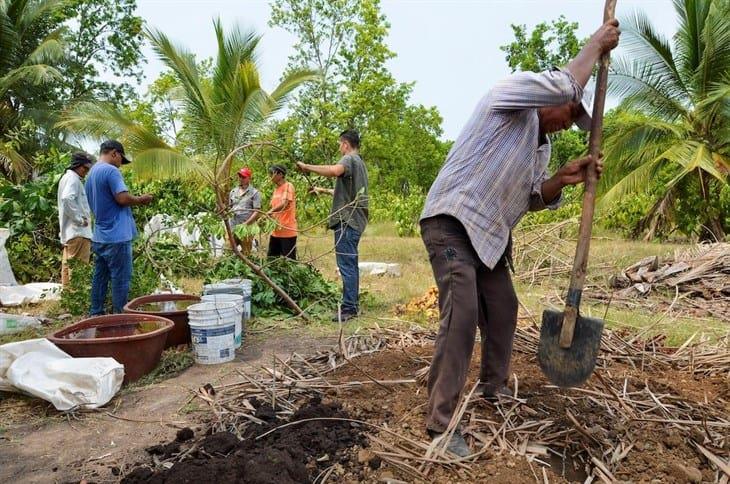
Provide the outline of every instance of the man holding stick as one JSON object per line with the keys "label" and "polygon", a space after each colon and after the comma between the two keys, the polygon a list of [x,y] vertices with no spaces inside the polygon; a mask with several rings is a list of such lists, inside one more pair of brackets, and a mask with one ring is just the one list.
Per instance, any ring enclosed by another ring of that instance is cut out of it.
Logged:
{"label": "man holding stick", "polygon": [[[598,174],[602,172],[602,161],[586,157],[568,163],[551,176],[546,172],[551,149],[547,134],[570,128],[574,123],[583,130],[590,130],[590,97],[582,92],[599,57],[617,46],[620,34],[617,21],[611,20],[597,30],[576,57],[566,67],[540,73],[522,72],[501,81],[483,98],[457,139],[428,194],[420,222],[422,237],[427,250],[439,291],[440,325],[428,379],[427,429],[432,438],[439,438],[449,426],[465,384],[478,326],[481,336],[480,392],[484,398],[494,398],[510,394],[507,382],[517,315],[518,303],[509,272],[511,265],[511,231],[526,212],[559,207],[563,187],[583,183],[585,166],[595,161]],[[471,452],[458,429],[447,443],[448,450],[462,458]]]}
{"label": "man holding stick", "polygon": [[333,195],[333,202],[327,226],[334,231],[336,256],[336,261],[343,283],[343,299],[340,311],[331,318],[336,322],[344,322],[357,316],[359,309],[359,281],[358,250],[359,242],[368,222],[368,175],[366,166],[359,153],[360,141],[359,134],[353,130],[346,130],[340,134],[339,149],[342,157],[335,165],[313,165],[297,163],[299,170],[304,173],[311,172],[325,177],[336,178],[334,190],[316,187],[311,190],[315,193],[328,193]]}

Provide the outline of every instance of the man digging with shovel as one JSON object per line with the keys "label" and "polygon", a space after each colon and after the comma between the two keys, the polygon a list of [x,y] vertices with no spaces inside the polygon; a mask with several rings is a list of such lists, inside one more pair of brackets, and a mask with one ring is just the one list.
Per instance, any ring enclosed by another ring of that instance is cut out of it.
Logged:
{"label": "man digging with shovel", "polygon": [[[427,429],[432,438],[438,438],[448,427],[466,380],[478,325],[481,337],[480,391],[486,399],[510,394],[507,382],[517,315],[518,303],[509,272],[511,261],[511,231],[526,212],[559,207],[562,187],[582,183],[585,178],[584,168],[593,161],[591,156],[572,161],[549,177],[547,170],[551,147],[547,135],[576,125],[583,130],[591,130],[590,98],[583,91],[599,56],[617,47],[620,33],[617,20],[610,20],[597,30],[576,57],[566,67],[540,73],[518,73],[497,84],[481,101],[454,144],[427,197],[420,222],[422,238],[427,249],[439,292],[440,325],[428,379]],[[458,429],[448,443],[448,450],[463,458],[471,452]],[[598,174],[603,170],[601,160],[595,160]]]}

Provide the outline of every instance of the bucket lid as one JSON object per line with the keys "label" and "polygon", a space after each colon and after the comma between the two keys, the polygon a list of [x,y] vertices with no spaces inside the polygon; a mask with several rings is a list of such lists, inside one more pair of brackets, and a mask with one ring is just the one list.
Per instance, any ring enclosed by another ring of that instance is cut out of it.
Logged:
{"label": "bucket lid", "polygon": [[204,293],[236,293],[241,292],[246,289],[246,287],[238,284],[208,284],[204,286]]}
{"label": "bucket lid", "polygon": [[227,302],[240,303],[243,299],[243,295],[238,294],[224,293],[214,293],[210,294],[202,295],[201,300],[207,302]]}
{"label": "bucket lid", "polygon": [[215,313],[225,311],[236,310],[236,305],[231,302],[201,302],[188,307],[188,313],[201,313],[208,312]]}
{"label": "bucket lid", "polygon": [[248,285],[252,284],[253,281],[251,279],[241,278],[231,278],[220,281],[219,282],[219,283],[226,284],[244,285]]}
{"label": "bucket lid", "polygon": [[222,327],[224,328],[229,327],[233,327],[235,333],[235,326],[236,322],[232,319],[223,321],[207,319],[197,320],[191,319],[188,323],[190,327],[213,328],[218,328]]}

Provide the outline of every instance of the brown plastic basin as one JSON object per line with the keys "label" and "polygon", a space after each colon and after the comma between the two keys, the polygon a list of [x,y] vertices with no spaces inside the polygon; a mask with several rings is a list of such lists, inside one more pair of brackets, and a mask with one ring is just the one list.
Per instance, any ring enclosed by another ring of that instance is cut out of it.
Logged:
{"label": "brown plastic basin", "polygon": [[124,312],[132,314],[146,314],[164,317],[170,320],[174,323],[174,327],[167,337],[166,348],[183,344],[191,344],[191,337],[188,322],[188,314],[186,309],[174,311],[166,311],[162,310],[158,311],[141,308],[145,305],[153,303],[163,303],[169,301],[190,301],[196,303],[201,301],[200,296],[181,294],[159,294],[138,297],[127,303],[124,307]]}
{"label": "brown plastic basin", "polygon": [[115,314],[85,319],[55,332],[48,339],[62,350],[74,357],[111,357],[125,366],[124,383],[133,382],[153,370],[159,363],[168,333],[173,329],[174,323],[168,319],[153,315]]}

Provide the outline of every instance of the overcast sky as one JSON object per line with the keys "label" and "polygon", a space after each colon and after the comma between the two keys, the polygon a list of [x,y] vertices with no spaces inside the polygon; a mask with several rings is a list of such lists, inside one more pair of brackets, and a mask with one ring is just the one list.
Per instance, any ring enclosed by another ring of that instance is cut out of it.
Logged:
{"label": "overcast sky", "polygon": [[[382,8],[391,25],[388,45],[398,56],[388,64],[398,81],[416,82],[413,95],[414,102],[438,108],[444,119],[445,138],[455,138],[478,100],[495,82],[510,73],[499,47],[513,40],[510,24],[517,23],[531,27],[540,22],[552,20],[563,14],[571,21],[578,21],[580,37],[589,35],[601,24],[603,1],[598,0],[382,0]],[[212,18],[220,16],[226,26],[237,22],[243,26],[252,26],[264,36],[261,45],[262,80],[267,90],[275,85],[287,62],[295,39],[285,31],[268,27],[270,9],[268,0],[138,0],[138,13],[152,26],[160,29],[176,41],[186,46],[202,58],[214,56],[215,42],[212,29]],[[675,14],[671,0],[618,0],[618,18],[639,9],[645,11],[659,32],[671,37],[676,27]],[[147,64],[144,70],[147,83],[155,79],[163,67],[146,47]]]}

